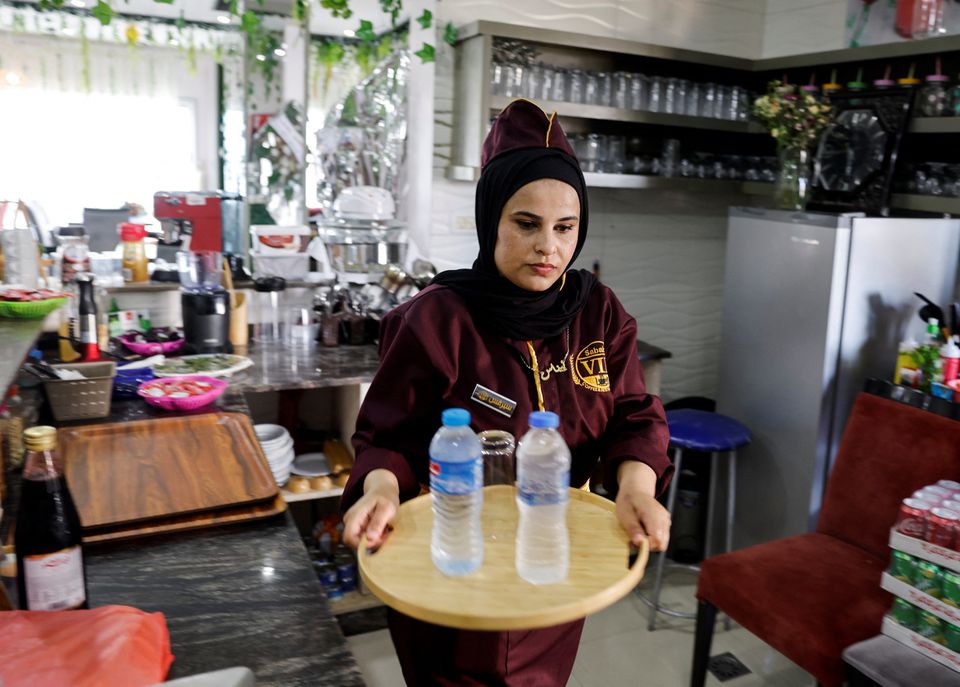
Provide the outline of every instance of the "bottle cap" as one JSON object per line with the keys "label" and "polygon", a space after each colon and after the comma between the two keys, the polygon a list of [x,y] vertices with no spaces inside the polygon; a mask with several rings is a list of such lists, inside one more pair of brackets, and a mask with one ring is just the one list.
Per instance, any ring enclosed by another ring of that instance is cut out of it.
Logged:
{"label": "bottle cap", "polygon": [[119,225],[120,236],[122,241],[129,241],[134,242],[142,240],[146,237],[146,231],[143,225],[131,223],[123,223]]}
{"label": "bottle cap", "polygon": [[847,83],[847,88],[851,90],[861,90],[866,88],[867,86],[866,82],[860,81],[852,81]]}
{"label": "bottle cap", "polygon": [[551,429],[556,429],[559,425],[559,418],[557,414],[549,411],[535,411],[530,414],[529,419],[529,425],[534,428]]}
{"label": "bottle cap", "polygon": [[873,81],[873,86],[877,88],[888,88],[892,87],[896,85],[895,81],[891,79],[883,78],[885,79],[877,79]]}
{"label": "bottle cap", "polygon": [[452,427],[466,426],[470,424],[471,418],[469,411],[461,408],[450,408],[443,411],[441,417],[443,426]]}
{"label": "bottle cap", "polygon": [[897,80],[897,84],[901,86],[906,86],[910,87],[918,85],[921,83],[920,79],[913,77],[904,77]]}
{"label": "bottle cap", "polygon": [[808,94],[815,96],[820,93],[820,87],[816,85],[812,84],[808,84],[801,87],[801,91]]}
{"label": "bottle cap", "polygon": [[50,450],[56,448],[57,440],[57,429],[51,426],[35,426],[24,431],[23,436],[25,445],[28,450],[39,451]]}
{"label": "bottle cap", "polygon": [[926,82],[949,82],[949,77],[944,74],[930,74],[925,77]]}
{"label": "bottle cap", "polygon": [[837,91],[842,89],[842,85],[838,83],[834,83],[825,83],[821,86],[824,93],[831,91]]}

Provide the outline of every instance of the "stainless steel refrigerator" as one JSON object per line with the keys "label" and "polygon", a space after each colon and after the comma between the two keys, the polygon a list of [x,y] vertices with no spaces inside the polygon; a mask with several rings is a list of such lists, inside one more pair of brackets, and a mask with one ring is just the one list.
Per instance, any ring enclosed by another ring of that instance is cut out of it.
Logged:
{"label": "stainless steel refrigerator", "polygon": [[925,326],[916,313],[921,304],[916,291],[945,306],[954,300],[960,239],[960,220],[942,219],[868,218],[858,214],[819,214],[732,207],[728,225],[720,363],[718,411],[741,421],[753,430],[753,442],[738,453],[735,548],[808,531],[815,526],[826,480],[854,399],[868,377],[892,377],[900,340],[924,338]]}

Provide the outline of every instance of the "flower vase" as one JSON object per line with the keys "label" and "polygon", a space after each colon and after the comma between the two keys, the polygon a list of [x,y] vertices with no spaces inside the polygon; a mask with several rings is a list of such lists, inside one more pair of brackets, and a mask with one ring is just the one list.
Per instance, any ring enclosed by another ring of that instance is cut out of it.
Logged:
{"label": "flower vase", "polygon": [[779,167],[775,191],[775,201],[778,208],[791,210],[803,210],[807,202],[811,179],[811,158],[808,148],[781,147],[778,151]]}

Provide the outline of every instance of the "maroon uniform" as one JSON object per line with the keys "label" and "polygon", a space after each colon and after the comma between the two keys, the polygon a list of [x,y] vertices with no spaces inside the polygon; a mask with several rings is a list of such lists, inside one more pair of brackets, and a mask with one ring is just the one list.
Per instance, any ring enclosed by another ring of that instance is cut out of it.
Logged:
{"label": "maroon uniform", "polygon": [[[617,466],[625,460],[643,461],[658,474],[657,493],[665,488],[673,469],[667,456],[668,432],[660,399],[646,393],[636,349],[636,325],[610,289],[597,283],[583,307],[562,334],[551,339],[528,342],[503,338],[495,331],[477,325],[461,296],[446,286],[434,285],[386,315],[381,326],[380,367],[361,408],[353,441],[357,460],[343,494],[341,508],[345,511],[362,496],[364,479],[371,470],[385,468],[397,475],[401,501],[413,498],[429,483],[428,446],[445,408],[458,407],[470,410],[473,430],[504,429],[519,439],[526,431],[529,412],[540,409],[533,368],[538,368],[543,407],[560,415],[560,431],[572,451],[571,486],[583,486],[601,460],[606,490],[615,491]],[[391,613],[391,632],[409,685],[564,685],[574,661],[583,621],[529,632],[467,632],[438,627]]]}

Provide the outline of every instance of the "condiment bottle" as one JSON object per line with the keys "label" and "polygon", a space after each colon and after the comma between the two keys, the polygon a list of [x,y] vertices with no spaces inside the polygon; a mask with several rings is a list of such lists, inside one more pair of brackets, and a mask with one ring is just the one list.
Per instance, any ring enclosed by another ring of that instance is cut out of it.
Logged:
{"label": "condiment bottle", "polygon": [[130,223],[124,223],[119,225],[122,244],[122,270],[124,281],[128,283],[143,283],[149,280],[148,268],[143,239],[147,236],[143,225]]}
{"label": "condiment bottle", "polygon": [[84,608],[88,606],[79,516],[65,479],[63,466],[57,451],[57,431],[54,427],[40,426],[27,429],[23,435],[28,453],[24,467],[15,536],[15,544],[18,567],[18,590],[20,608],[27,610],[60,610]]}
{"label": "condiment bottle", "polygon": [[922,115],[926,117],[940,117],[948,114],[948,91],[949,77],[940,73],[927,75],[924,84],[919,93],[918,104]]}
{"label": "condiment bottle", "polygon": [[78,274],[92,271],[87,240],[84,228],[80,226],[69,226],[60,228],[57,233],[60,246],[61,268],[61,278],[64,285],[74,280]]}
{"label": "condiment bottle", "polygon": [[99,361],[101,358],[99,346],[97,308],[94,293],[94,286],[92,276],[85,274],[77,277],[76,282],[79,288],[78,321],[78,329],[79,351],[82,361],[87,362]]}
{"label": "condiment bottle", "polygon": [[960,374],[960,346],[957,342],[958,336],[953,336],[940,349],[940,355],[942,363],[943,384],[958,378]]}
{"label": "condiment bottle", "polygon": [[915,385],[917,369],[911,353],[916,349],[918,344],[915,340],[900,341],[893,383],[911,386]]}

